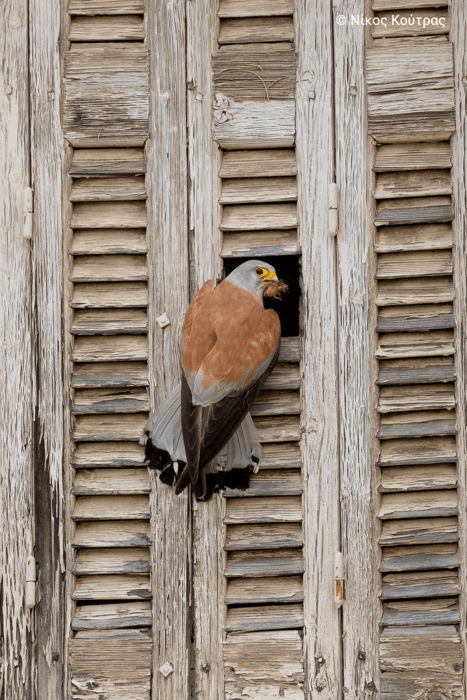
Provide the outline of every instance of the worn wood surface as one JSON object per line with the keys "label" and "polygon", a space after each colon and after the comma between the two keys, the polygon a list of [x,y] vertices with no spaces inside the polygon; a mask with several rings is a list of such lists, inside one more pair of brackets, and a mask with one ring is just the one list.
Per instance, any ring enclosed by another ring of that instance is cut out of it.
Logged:
{"label": "worn wood surface", "polygon": [[375,162],[373,168],[377,172],[401,171],[446,168],[451,168],[452,162],[450,143],[446,142],[426,143],[402,143],[382,145],[376,150]]}
{"label": "worn wood surface", "polygon": [[378,262],[376,274],[377,279],[390,279],[412,277],[427,277],[444,276],[452,274],[452,255],[451,250],[441,250],[433,251],[416,251],[380,254],[378,257]]}
{"label": "worn wood surface", "polygon": [[[72,358],[75,362],[79,362],[122,361],[136,361],[147,360],[148,356],[148,343],[146,335],[122,335],[114,337],[113,335],[105,336],[79,336],[75,339]],[[109,366],[109,372],[113,369]]]}
{"label": "worn wood surface", "polygon": [[77,335],[89,335],[100,334],[105,335],[128,334],[144,334],[147,330],[148,322],[146,309],[131,309],[82,310],[75,311],[73,321],[72,330],[72,334]]}
{"label": "worn wood surface", "polygon": [[295,176],[297,172],[295,149],[265,149],[256,151],[255,150],[247,151],[223,151],[219,175],[224,178],[263,177]]}
{"label": "worn wood surface", "polygon": [[95,178],[91,177],[81,178],[76,178],[73,182],[70,199],[73,201],[100,201],[123,200],[138,200],[146,198],[146,192],[144,178],[137,176],[119,176],[107,177],[102,176]]}
{"label": "worn wood surface", "polygon": [[400,307],[381,307],[378,312],[377,327],[377,332],[391,332],[404,331],[408,332],[433,330],[454,328],[454,317],[452,304],[437,304],[435,305],[419,305]]}
{"label": "worn wood surface", "polygon": [[430,598],[438,596],[452,596],[458,594],[460,590],[459,580],[457,571],[444,571],[391,573],[383,576],[381,598],[387,600],[418,598]]}
{"label": "worn wood surface", "polygon": [[408,197],[434,196],[450,194],[452,193],[451,175],[450,170],[431,170],[420,170],[396,172],[388,172],[377,175],[374,196],[377,199],[401,198]]}
{"label": "worn wood surface", "polygon": [[280,578],[273,577],[269,578],[251,579],[231,579],[228,583],[226,591],[226,603],[234,604],[295,602],[303,600],[303,588],[302,577],[296,576]]}
{"label": "worn wood surface", "polygon": [[115,520],[112,521],[78,522],[75,529],[75,535],[73,541],[74,547],[148,547],[151,541],[149,524],[148,520],[136,521]]}
{"label": "worn wood surface", "polygon": [[264,17],[240,19],[221,19],[219,35],[218,40],[219,44],[240,44],[260,42],[268,43],[271,42],[290,42],[294,40],[294,25],[292,16],[282,16],[276,17]]}
{"label": "worn wood surface", "polygon": [[220,0],[217,15],[222,18],[229,17],[256,17],[283,15],[293,15],[295,6],[293,0],[270,0],[266,2],[257,2],[253,7],[248,0]]}
{"label": "worn wood surface", "polygon": [[407,546],[383,547],[380,569],[381,572],[408,571],[413,570],[430,570],[443,568],[450,569],[455,568],[459,565],[458,548],[456,543],[448,544],[427,544]]}
{"label": "worn wood surface", "polygon": [[290,547],[291,548],[301,547],[303,544],[302,528],[300,523],[280,523],[278,524],[258,524],[253,528],[248,525],[230,525],[227,527],[224,545],[224,549],[228,551],[239,550],[277,549]]}
{"label": "worn wood surface", "polygon": [[383,670],[400,671],[412,670],[417,671],[429,671],[436,667],[437,672],[452,673],[454,667],[454,673],[462,674],[462,647],[459,635],[454,626],[434,626],[423,628],[397,628],[384,630],[381,636],[380,647],[380,657]]}
{"label": "worn wood surface", "polygon": [[455,381],[454,357],[423,357],[419,359],[407,359],[385,360],[380,361],[380,368],[377,383],[381,385],[385,385],[392,384],[397,385],[438,382]]}
{"label": "worn wood surface", "polygon": [[304,570],[303,552],[299,549],[277,549],[273,550],[253,551],[233,551],[228,553],[225,569],[225,576],[234,578],[239,577],[245,578],[254,577],[286,576],[290,575],[303,574]]}
{"label": "worn wood surface", "polygon": [[456,490],[436,491],[431,490],[427,492],[423,491],[404,493],[386,493],[382,495],[380,508],[378,517],[384,520],[389,519],[424,517],[443,517],[457,515],[458,511],[458,502]]}
{"label": "worn wood surface", "polygon": [[292,629],[296,628],[301,629],[304,623],[303,614],[303,604],[282,604],[275,606],[262,606],[258,615],[258,607],[250,607],[230,608],[227,615],[225,629],[228,632],[252,632],[266,630]]}
{"label": "worn wood surface", "polygon": [[127,148],[123,149],[101,148],[97,148],[89,149],[83,148],[74,150],[70,167],[69,172],[71,176],[111,175],[125,173],[144,174],[146,171],[146,164],[143,148]]}
{"label": "worn wood surface", "polygon": [[[428,9],[425,7],[422,9],[404,9],[396,15],[394,12],[379,12],[374,14],[375,20],[380,20],[372,29],[372,35],[375,39],[383,37],[413,37],[425,35],[430,36],[449,33],[450,27],[450,21],[448,9],[444,8]],[[429,23],[424,22],[425,17]],[[396,21],[392,17],[397,17]]]}
{"label": "worn wood surface", "polygon": [[135,13],[135,14],[144,13],[145,9],[145,4],[144,0],[69,0],[68,10],[71,15],[115,15]]}
{"label": "worn wood surface", "polygon": [[144,448],[137,443],[127,442],[116,442],[112,444],[95,442],[89,443],[84,443],[75,444],[74,448],[73,463],[76,468],[87,468],[106,467],[141,466],[145,463]]}
{"label": "worn wood surface", "polygon": [[383,522],[381,533],[380,542],[381,546],[395,546],[405,544],[410,545],[455,542],[458,540],[458,534],[457,519],[454,517],[444,518],[408,519],[389,521]]}
{"label": "worn wood surface", "polygon": [[110,15],[106,16],[75,16],[71,19],[68,39],[72,42],[97,42],[140,41],[144,39],[144,17],[140,15]]}
{"label": "worn wood surface", "polygon": [[457,474],[456,465],[449,464],[439,464],[419,466],[411,466],[409,469],[405,467],[398,467],[386,468],[382,470],[379,491],[384,492],[425,491],[440,488],[455,488],[457,485]]}
{"label": "worn wood surface", "polygon": [[382,306],[408,304],[439,303],[444,303],[453,301],[455,297],[455,291],[451,277],[437,277],[435,278],[412,278],[405,280],[384,280],[379,283],[378,288],[378,294],[376,298],[376,305]]}
{"label": "worn wood surface", "polygon": [[388,602],[384,604],[383,609],[382,625],[387,626],[405,626],[446,625],[459,624],[460,619],[458,598],[438,598],[427,601],[423,600]]}
{"label": "worn wood surface", "polygon": [[450,198],[445,196],[419,197],[406,198],[384,199],[379,201],[375,221],[375,226],[444,222],[452,220],[453,216]]}
{"label": "worn wood surface", "polygon": [[147,245],[144,229],[78,229],[74,233],[71,250],[71,254],[76,255],[95,254],[116,254],[120,253],[128,254],[147,253]]}
{"label": "worn wood surface", "polygon": [[144,307],[148,306],[148,289],[146,283],[130,282],[125,284],[105,283],[78,284],[74,285],[73,294],[71,305],[72,308],[125,308]]}
{"label": "worn wood surface", "polygon": [[407,411],[429,409],[445,409],[450,410],[455,408],[454,384],[431,384],[429,385],[412,385],[389,387],[381,387],[379,394],[379,401],[377,410],[382,413],[386,413],[400,411]]}
{"label": "worn wood surface", "polygon": [[215,138],[222,148],[239,150],[265,148],[286,148],[294,145],[295,137],[295,100],[278,100],[262,102],[247,101],[243,102],[232,102],[226,97],[220,93],[215,96],[214,109],[214,130]]}
{"label": "worn wood surface", "polygon": [[150,573],[151,567],[149,548],[137,548],[135,547],[126,549],[122,548],[96,549],[78,549],[75,554],[74,571],[77,575],[94,574],[145,574]]}
{"label": "worn wood surface", "polygon": [[[87,631],[96,630],[96,634],[101,638],[104,636],[102,630],[122,630],[126,628],[150,627],[152,622],[151,609],[151,601],[132,601],[123,603],[114,603],[83,605],[77,605],[75,614],[72,625],[73,630],[78,630],[78,634],[74,638],[79,638],[79,631]],[[127,636],[134,634],[134,629],[126,632]]]}
{"label": "worn wood surface", "polygon": [[457,458],[456,439],[453,437],[433,437],[421,439],[402,439],[386,440],[381,443],[380,449],[379,466],[394,466],[408,464],[429,464],[443,462],[456,462]]}
{"label": "worn wood surface", "polygon": [[434,224],[402,226],[391,226],[390,228],[383,226],[379,228],[374,244],[374,248],[376,252],[392,252],[408,250],[421,250],[451,248],[453,245],[453,237],[451,224],[441,223],[439,224]]}

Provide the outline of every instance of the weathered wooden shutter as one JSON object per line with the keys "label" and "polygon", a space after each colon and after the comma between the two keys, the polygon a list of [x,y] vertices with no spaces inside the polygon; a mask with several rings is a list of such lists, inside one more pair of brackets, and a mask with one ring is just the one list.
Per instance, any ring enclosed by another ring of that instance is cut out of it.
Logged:
{"label": "weathered wooden shutter", "polygon": [[[465,233],[453,224],[453,142],[448,142],[455,129],[454,58],[453,45],[449,40],[449,7],[427,9],[428,2],[396,2],[402,24],[393,23],[392,0],[373,0],[374,17],[388,20],[386,28],[381,24],[373,29],[366,56],[369,131],[376,141],[373,151],[374,189],[370,211],[374,213],[375,291],[378,372],[377,433],[379,444],[377,463],[381,498],[379,507],[382,586],[382,629],[379,647],[381,697],[392,698],[444,695],[463,697],[463,645],[459,627],[462,621],[458,598],[461,592],[459,540],[459,479],[465,467],[455,468],[461,453],[456,437],[460,416],[456,414],[456,378],[462,334],[455,337],[463,301],[455,298],[463,268],[453,269],[453,246],[459,245]],[[438,25],[419,26],[416,17],[435,19]]]}
{"label": "weathered wooden shutter", "polygon": [[119,3],[70,1],[69,46],[65,54],[64,134],[71,147],[68,166],[69,229],[68,245],[70,285],[65,300],[66,343],[69,348],[67,368],[71,398],[71,439],[67,477],[73,496],[69,504],[70,570],[74,576],[71,613],[70,666],[71,696],[79,698],[89,691],[111,698],[149,698],[152,667],[151,611],[149,479],[139,438],[148,415],[148,281],[146,228],[147,224],[144,145],[148,135],[148,52],[145,42],[144,4],[139,1]]}

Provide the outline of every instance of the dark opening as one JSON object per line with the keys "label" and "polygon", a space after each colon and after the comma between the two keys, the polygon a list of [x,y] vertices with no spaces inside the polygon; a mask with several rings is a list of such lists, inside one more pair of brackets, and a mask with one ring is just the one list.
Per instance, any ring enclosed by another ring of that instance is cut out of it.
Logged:
{"label": "dark opening", "polygon": [[[276,269],[279,279],[286,283],[289,288],[288,292],[284,293],[281,300],[271,299],[269,298],[265,299],[265,308],[272,308],[278,313],[281,323],[281,333],[282,337],[291,337],[299,335],[300,284],[299,283],[299,257],[295,255],[290,256],[261,257],[260,260],[271,265]],[[241,264],[251,258],[247,257],[239,258],[232,258],[224,259],[224,271],[226,277]]]}

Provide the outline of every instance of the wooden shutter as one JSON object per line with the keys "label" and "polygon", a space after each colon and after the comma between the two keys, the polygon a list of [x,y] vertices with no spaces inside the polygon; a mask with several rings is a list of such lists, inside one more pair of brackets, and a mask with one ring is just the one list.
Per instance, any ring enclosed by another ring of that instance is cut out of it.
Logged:
{"label": "wooden shutter", "polygon": [[152,640],[149,631],[152,624],[151,594],[149,477],[144,462],[144,452],[138,441],[149,412],[148,379],[148,293],[145,141],[148,135],[148,60],[144,26],[144,3],[136,1],[117,3],[70,1],[69,47],[65,54],[65,98],[63,118],[65,136],[71,145],[68,169],[70,212],[68,245],[70,286],[65,310],[71,393],[71,439],[68,478],[73,496],[70,505],[70,569],[73,573],[71,618],[70,663],[71,697],[81,697],[89,689],[108,698],[150,698]]}
{"label": "wooden shutter", "polygon": [[[366,57],[369,131],[376,141],[374,152],[374,249],[376,253],[375,288],[378,375],[378,461],[380,502],[379,506],[382,586],[381,591],[382,610],[379,655],[382,697],[411,697],[419,693],[448,693],[453,697],[463,697],[463,647],[458,626],[462,620],[458,601],[461,589],[459,542],[459,475],[456,465],[460,455],[456,436],[459,422],[456,413],[456,356],[459,346],[456,340],[455,308],[458,279],[453,267],[454,230],[452,145],[448,140],[455,130],[453,45],[449,40],[448,6],[427,10],[424,3],[398,2],[399,16],[427,16],[444,20],[444,26],[411,29],[408,25],[375,26]],[[388,0],[373,0],[374,17],[390,17],[393,4]]]}

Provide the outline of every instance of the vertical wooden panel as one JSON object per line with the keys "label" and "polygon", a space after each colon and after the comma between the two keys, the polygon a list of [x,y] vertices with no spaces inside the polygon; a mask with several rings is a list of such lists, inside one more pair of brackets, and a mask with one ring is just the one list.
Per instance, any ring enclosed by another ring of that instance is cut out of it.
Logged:
{"label": "vertical wooden panel", "polygon": [[35,466],[35,512],[36,524],[35,551],[39,573],[40,601],[36,609],[37,659],[37,693],[39,697],[60,697],[63,693],[63,677],[65,618],[63,567],[63,457],[64,439],[62,394],[62,308],[63,250],[61,194],[62,190],[62,161],[63,141],[60,117],[61,87],[60,64],[60,44],[61,0],[33,0],[30,4],[30,65],[32,129],[31,133],[32,179],[35,196],[33,246],[35,293],[35,349],[37,411]]}
{"label": "vertical wooden panel", "polygon": [[331,16],[329,3],[318,0],[310,4],[302,0],[297,0],[297,43],[299,48],[296,105],[297,124],[296,147],[298,169],[300,245],[302,250],[302,266],[303,380],[302,447],[304,470],[304,539],[305,543],[304,614],[305,619],[306,687],[310,698],[337,698],[340,682],[340,646],[339,613],[333,602],[333,554],[339,550],[338,438],[337,411],[337,338],[335,242],[327,233],[328,225],[327,185],[333,180],[332,70]]}
{"label": "vertical wooden panel", "polygon": [[[347,564],[346,600],[343,607],[344,648],[343,653],[343,682],[348,697],[363,697],[376,691],[378,684],[378,667],[377,650],[379,612],[377,583],[378,553],[376,534],[376,520],[372,501],[374,472],[372,457],[373,433],[370,418],[372,405],[370,315],[373,304],[370,298],[371,261],[367,231],[367,173],[370,166],[366,157],[367,143],[365,115],[366,111],[364,72],[364,28],[350,24],[350,17],[365,14],[364,0],[352,0],[348,2],[337,2],[334,7],[336,181],[340,188],[339,227],[338,241],[340,270],[339,291],[339,337],[341,500],[341,535],[343,551]],[[349,19],[344,26],[339,26],[335,20],[341,14]]]}
{"label": "vertical wooden panel", "polygon": [[34,664],[31,652],[31,613],[24,605],[25,561],[33,550],[32,515],[32,410],[31,283],[30,244],[22,236],[23,188],[30,185],[28,91],[28,4],[26,0],[6,0],[0,7],[0,23],[2,76],[0,90],[0,131],[2,135],[2,146],[0,150],[0,424],[0,492],[1,558],[2,632],[4,651],[4,697],[10,700],[28,700],[32,697],[34,682]]}
{"label": "vertical wooden panel", "polygon": [[[150,3],[147,32],[150,52],[150,137],[146,149],[148,168],[147,183],[148,187],[149,304],[150,387],[154,409],[180,380],[180,339],[184,314],[188,304],[188,252],[187,207],[185,31],[185,3],[181,0],[170,3]],[[153,545],[153,601],[154,619],[153,699],[162,700],[186,700],[189,696],[190,593],[189,589],[191,550],[190,497],[188,490],[178,496],[151,474],[151,534]],[[165,311],[172,323],[161,330],[155,319]],[[166,662],[172,663],[174,670],[165,678],[158,669]]]}
{"label": "vertical wooden panel", "polygon": [[[454,80],[456,107],[456,131],[452,141],[453,175],[453,203],[455,219],[453,223],[455,242],[453,255],[456,296],[454,307],[456,330],[456,405],[457,427],[457,448],[459,456],[457,467],[458,472],[459,524],[459,556],[461,565],[459,577],[464,583],[461,588],[460,600],[461,620],[460,630],[464,648],[464,658],[467,658],[466,630],[467,591],[465,585],[465,579],[467,568],[467,550],[466,546],[467,526],[465,506],[467,501],[467,467],[465,458],[467,451],[466,405],[467,397],[467,289],[466,279],[467,257],[467,244],[465,232],[467,227],[467,119],[466,97],[467,91],[467,52],[465,42],[467,30],[467,8],[463,0],[454,0],[451,7],[451,37],[454,48]],[[466,675],[464,670],[464,695],[466,692]]]}
{"label": "vertical wooden panel", "polygon": [[[217,1],[198,0],[187,4],[187,64],[188,146],[190,197],[189,204],[190,288],[191,298],[206,280],[214,278],[222,271],[222,261],[220,257],[220,233],[218,225],[218,148],[213,140],[212,125],[213,96],[211,66],[211,55],[217,45]],[[193,589],[194,623],[193,675],[192,682],[194,696],[200,700],[224,697],[224,681],[222,647],[224,614],[223,533],[222,517],[224,506],[223,500],[218,493],[209,503],[193,503]]]}

